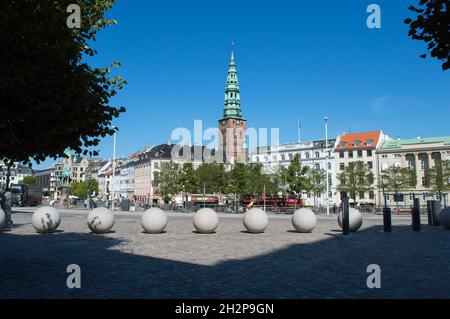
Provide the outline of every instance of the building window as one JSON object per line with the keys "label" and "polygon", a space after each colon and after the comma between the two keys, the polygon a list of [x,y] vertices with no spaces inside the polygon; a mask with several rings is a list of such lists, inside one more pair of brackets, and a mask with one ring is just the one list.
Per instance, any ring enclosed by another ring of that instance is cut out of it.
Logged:
{"label": "building window", "polygon": [[372,161],[368,161],[367,164],[369,169],[373,169],[373,162]]}
{"label": "building window", "polygon": [[365,193],[363,192],[359,192],[359,197],[360,199],[364,199],[365,197]]}
{"label": "building window", "polygon": [[345,157],[345,153],[344,152],[340,152],[339,155],[340,158],[344,158]]}
{"label": "building window", "polygon": [[315,157],[318,158],[320,157],[320,153],[319,152],[315,152]]}
{"label": "building window", "polygon": [[343,148],[344,146],[345,148],[346,142],[340,142],[339,145],[339,147]]}
{"label": "building window", "polygon": [[354,145],[355,147],[359,147],[360,146],[360,142],[361,141],[358,140],[354,141]]}
{"label": "building window", "polygon": [[281,155],[282,162],[283,161],[285,161],[285,155]]}
{"label": "building window", "polygon": [[372,150],[367,150],[367,155],[368,157],[372,156]]}
{"label": "building window", "polygon": [[357,152],[357,156],[360,157],[364,156],[363,155],[363,151],[362,150],[358,150]]}
{"label": "building window", "polygon": [[320,169],[320,164],[315,164],[315,169],[318,170]]}
{"label": "building window", "polygon": [[424,170],[425,168],[425,160],[421,160],[421,170]]}
{"label": "building window", "polygon": [[309,159],[310,155],[311,154],[307,153],[305,155],[306,159]]}
{"label": "building window", "polygon": [[369,197],[370,199],[374,199],[375,197],[374,191],[369,191]]}
{"label": "building window", "polygon": [[329,161],[328,166],[328,170],[331,170],[331,163]]}
{"label": "building window", "polygon": [[369,139],[367,140],[366,141],[366,145],[369,146],[373,144],[373,140]]}
{"label": "building window", "polygon": [[422,186],[427,187],[428,185],[426,177],[422,177]]}
{"label": "building window", "polygon": [[291,154],[287,155],[289,156],[289,160],[292,160],[293,159],[293,155]]}
{"label": "building window", "polygon": [[348,156],[349,158],[353,158],[353,151],[348,151]]}
{"label": "building window", "polygon": [[345,163],[340,163],[340,170],[344,170],[345,168]]}

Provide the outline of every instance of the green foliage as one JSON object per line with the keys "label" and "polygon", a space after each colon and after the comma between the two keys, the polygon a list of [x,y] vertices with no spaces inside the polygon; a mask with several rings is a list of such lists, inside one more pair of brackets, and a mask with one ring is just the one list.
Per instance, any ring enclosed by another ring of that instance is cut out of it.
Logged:
{"label": "green foliage", "polygon": [[179,179],[179,183],[182,191],[184,192],[191,193],[196,193],[199,191],[200,187],[200,180],[196,173],[196,172],[192,164],[193,163],[185,163],[180,173]]}
{"label": "green foliage", "polygon": [[450,190],[450,160],[436,160],[434,168],[429,169],[426,176],[427,182],[432,189],[440,193],[443,191]]}
{"label": "green foliage", "polygon": [[78,197],[84,199],[95,194],[97,195],[98,193],[98,181],[95,179],[91,178],[81,182],[75,181],[72,182],[70,186],[70,194]]}
{"label": "green foliage", "polygon": [[24,176],[24,178],[18,183],[22,184],[33,185],[37,185],[38,183],[37,178],[34,176],[27,175],[29,176]]}
{"label": "green foliage", "polygon": [[[110,99],[127,83],[120,77],[111,77],[111,68],[121,65],[116,61],[109,68],[96,68],[89,65],[86,61],[97,53],[90,45],[95,42],[97,31],[117,22],[105,19],[105,12],[113,6],[115,0],[30,0],[26,1],[4,0],[0,2],[0,42],[4,49],[0,50],[0,96],[1,114],[0,121],[0,136],[7,136],[0,145],[0,159],[11,163],[15,161],[28,162],[33,159],[39,163],[48,157],[56,158],[64,156],[64,151],[68,146],[77,153],[97,155],[95,148],[103,137],[115,133],[111,126],[112,120],[126,110],[122,107],[117,108],[110,105]],[[68,5],[74,3],[81,6],[81,29],[71,29],[67,27],[67,19],[70,14],[65,11]]]}
{"label": "green foliage", "polygon": [[315,169],[308,169],[307,173],[307,177],[309,185],[309,189],[314,195],[315,196],[320,196],[325,190],[326,192],[326,174],[325,170],[321,169],[317,169],[313,168]]}
{"label": "green foliage", "polygon": [[308,166],[302,166],[299,155],[296,154],[290,164],[287,168],[283,167],[280,168],[279,173],[280,179],[285,186],[287,191],[296,195],[300,195],[302,191],[309,191],[311,187],[307,174],[308,174]]}
{"label": "green foliage", "polygon": [[[415,19],[407,18],[403,22],[409,25],[409,30],[408,35],[415,40],[421,40],[427,43],[427,48],[430,56],[439,60],[443,61],[442,68],[444,71],[450,68],[450,35],[449,31],[450,17],[450,2],[447,0],[420,0],[418,6],[410,6],[407,8],[416,15]],[[422,54],[421,57],[425,58],[427,54]]]}
{"label": "green foliage", "polygon": [[181,192],[180,175],[180,169],[178,165],[172,161],[169,162],[162,162],[160,167],[160,171],[155,174],[154,184],[157,188],[156,193],[163,198],[166,203],[173,196]]}
{"label": "green foliage", "polygon": [[205,188],[205,192],[209,194],[212,193],[225,193],[227,185],[227,176],[225,172],[225,168],[223,163],[204,163],[197,168],[196,173],[198,180],[200,184],[197,193],[203,193]]}
{"label": "green foliage", "polygon": [[349,163],[345,168],[337,177],[339,181],[338,191],[346,193],[352,199],[356,200],[356,195],[362,192],[366,192],[374,189],[373,185],[374,177],[372,171],[368,167],[366,163],[362,161],[357,161]]}
{"label": "green foliage", "polygon": [[389,169],[384,170],[380,177],[381,187],[386,191],[390,192],[399,193],[400,191],[409,189],[415,186],[417,182],[416,177],[415,170],[407,168],[397,167],[393,166],[388,168]]}

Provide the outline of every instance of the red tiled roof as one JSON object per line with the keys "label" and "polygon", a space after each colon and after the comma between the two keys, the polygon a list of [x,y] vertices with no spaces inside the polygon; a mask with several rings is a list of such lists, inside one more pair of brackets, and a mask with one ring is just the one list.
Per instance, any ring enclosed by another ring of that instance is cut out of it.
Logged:
{"label": "red tiled roof", "polygon": [[[381,131],[375,131],[377,132],[372,132],[354,133],[346,134],[340,137],[339,143],[336,146],[336,150],[364,149],[370,148],[374,149],[377,145],[381,135]],[[370,145],[368,141],[373,141]],[[343,142],[345,145],[341,146]],[[359,145],[355,145],[358,143],[359,140]]]}

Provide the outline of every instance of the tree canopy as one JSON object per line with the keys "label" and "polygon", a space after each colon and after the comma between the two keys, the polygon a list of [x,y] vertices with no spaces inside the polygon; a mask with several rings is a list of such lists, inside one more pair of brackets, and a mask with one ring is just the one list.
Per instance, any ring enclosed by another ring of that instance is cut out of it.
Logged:
{"label": "tree canopy", "polygon": [[[0,160],[11,163],[16,161],[27,162],[33,159],[39,163],[48,157],[55,158],[64,156],[64,151],[68,146],[77,153],[97,155],[95,148],[100,141],[100,137],[113,134],[115,129],[111,128],[112,120],[126,110],[122,107],[110,106],[110,100],[126,82],[120,76],[112,77],[110,68],[119,66],[119,62],[113,62],[111,67],[101,68],[92,67],[86,62],[97,53],[90,45],[95,42],[97,32],[117,21],[105,19],[105,12],[113,6],[115,0],[31,0],[25,1],[3,0],[0,4],[0,42],[2,46],[0,53],[0,134],[3,138],[0,144]],[[79,4],[81,11],[81,25],[80,29],[67,27],[67,19],[70,14],[65,11],[70,4]]]}
{"label": "tree canopy", "polygon": [[374,177],[372,171],[368,167],[366,163],[362,161],[354,161],[356,162],[351,162],[339,173],[337,177],[339,181],[338,191],[345,193],[354,200],[356,200],[356,196],[360,193],[369,191],[374,189],[373,188]]}
{"label": "tree canopy", "polygon": [[405,168],[393,166],[383,171],[380,177],[380,182],[381,186],[385,191],[397,193],[401,192],[403,190],[414,188],[417,182],[417,178],[414,170],[409,168]]}
{"label": "tree canopy", "polygon": [[91,178],[81,182],[75,181],[74,180],[71,184],[70,191],[71,194],[83,199],[85,199],[89,196],[96,194],[98,194],[98,181],[95,179]]}
{"label": "tree canopy", "polygon": [[426,177],[427,182],[432,189],[437,192],[440,193],[444,191],[450,190],[450,160],[436,160],[434,167],[428,170]]}
{"label": "tree canopy", "polygon": [[18,182],[21,184],[33,185],[37,185],[38,183],[37,178],[35,176],[27,175],[28,176],[24,176],[24,178],[20,181]]}
{"label": "tree canopy", "polygon": [[[417,15],[413,18],[407,18],[403,21],[409,25],[409,29],[408,34],[412,39],[424,41],[427,45],[427,50],[430,56],[439,60],[442,61],[442,68],[444,71],[450,68],[450,0],[420,0],[417,6],[410,5],[408,9]],[[428,54],[422,54],[421,57],[425,58]]]}

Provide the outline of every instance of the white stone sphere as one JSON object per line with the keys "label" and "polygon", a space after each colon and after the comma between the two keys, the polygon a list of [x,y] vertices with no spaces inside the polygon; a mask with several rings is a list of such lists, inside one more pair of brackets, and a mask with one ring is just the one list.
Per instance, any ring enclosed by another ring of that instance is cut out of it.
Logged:
{"label": "white stone sphere", "polygon": [[217,214],[213,209],[209,208],[202,208],[196,212],[193,218],[193,222],[194,226],[199,233],[213,233],[218,226],[219,224],[219,218]]}
{"label": "white stone sphere", "polygon": [[244,214],[243,223],[248,232],[253,233],[262,233],[267,228],[269,221],[267,214],[262,210],[258,208],[252,208]]}
{"label": "white stone sphere", "polygon": [[443,209],[442,209],[439,215],[439,221],[443,227],[447,228],[445,229],[450,229],[450,207],[448,207]]}
{"label": "white stone sphere", "polygon": [[6,215],[4,211],[0,208],[0,229],[1,229],[5,226],[6,222]]}
{"label": "white stone sphere", "polygon": [[114,214],[110,210],[105,207],[99,207],[92,210],[88,215],[87,220],[87,224],[91,231],[95,233],[105,233],[109,232],[112,228],[114,224]]}
{"label": "white stone sphere", "polygon": [[[361,228],[363,221],[361,213],[356,209],[352,208],[349,208],[349,228],[350,232],[355,232],[359,230]],[[342,214],[342,210],[338,215],[338,223],[341,228],[343,228]]]}
{"label": "white stone sphere", "polygon": [[312,231],[315,227],[317,222],[317,218],[315,214],[311,209],[305,208],[301,208],[297,210],[293,213],[292,219],[292,223],[296,231],[303,233],[308,233]]}
{"label": "white stone sphere", "polygon": [[39,207],[33,214],[32,217],[32,224],[36,231],[40,233],[50,233],[55,231],[58,227],[61,221],[60,213],[53,207],[49,206]]}
{"label": "white stone sphere", "polygon": [[141,224],[145,232],[153,234],[162,233],[168,224],[168,220],[165,212],[161,209],[156,207],[152,207],[144,212],[141,218]]}

